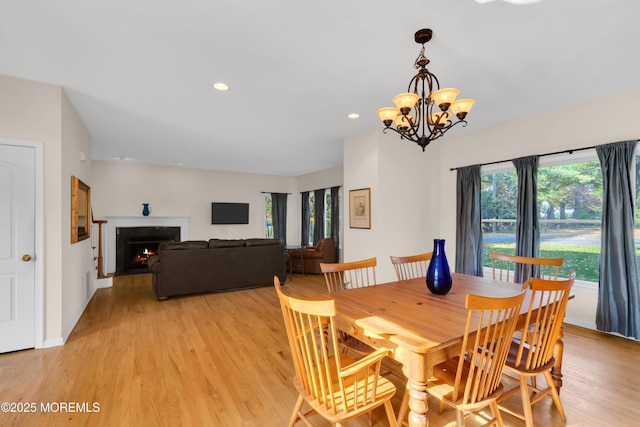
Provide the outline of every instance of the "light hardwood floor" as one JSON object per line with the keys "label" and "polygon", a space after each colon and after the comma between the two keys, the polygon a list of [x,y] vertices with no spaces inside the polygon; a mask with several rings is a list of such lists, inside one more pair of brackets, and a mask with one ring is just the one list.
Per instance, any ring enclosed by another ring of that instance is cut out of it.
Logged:
{"label": "light hardwood floor", "polygon": [[[273,287],[178,298],[159,303],[152,293],[149,274],[115,277],[113,288],[98,290],[65,345],[47,349],[23,351],[0,355],[0,402],[15,402],[14,410],[35,403],[36,413],[0,413],[0,426],[192,426],[255,427],[286,426],[296,398],[292,383],[293,369],[280,308]],[[564,386],[560,394],[569,420],[564,424],[548,399],[534,407],[534,417],[539,426],[636,426],[640,417],[640,343],[568,325],[565,330]],[[286,283],[285,292],[297,295],[317,294],[326,290],[322,276],[294,275],[293,280]],[[455,415],[450,409],[438,416],[436,402],[430,401],[431,427],[454,425]],[[387,426],[384,411],[375,412],[376,426]],[[396,378],[399,391],[393,402],[397,412],[404,382]],[[523,422],[505,414],[506,426],[523,426]],[[76,403],[76,412],[58,410],[66,402]],[[367,417],[361,417],[349,425],[367,426]],[[316,419],[318,426],[329,426],[322,419]],[[49,405],[50,412],[43,412],[40,404]],[[85,412],[82,405],[100,412]]]}

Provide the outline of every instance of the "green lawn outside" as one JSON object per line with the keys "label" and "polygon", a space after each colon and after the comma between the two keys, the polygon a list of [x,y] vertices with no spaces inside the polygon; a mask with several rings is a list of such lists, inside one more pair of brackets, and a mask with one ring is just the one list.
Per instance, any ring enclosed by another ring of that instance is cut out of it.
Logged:
{"label": "green lawn outside", "polygon": [[[553,258],[564,258],[563,266],[560,271],[559,276],[563,277],[567,277],[571,269],[576,270],[576,279],[598,283],[599,277],[599,266],[600,246],[561,245],[559,244],[540,244],[540,257]],[[491,263],[490,252],[497,252],[511,255],[515,255],[515,243],[486,243],[484,246],[483,261],[483,266],[491,268]]]}

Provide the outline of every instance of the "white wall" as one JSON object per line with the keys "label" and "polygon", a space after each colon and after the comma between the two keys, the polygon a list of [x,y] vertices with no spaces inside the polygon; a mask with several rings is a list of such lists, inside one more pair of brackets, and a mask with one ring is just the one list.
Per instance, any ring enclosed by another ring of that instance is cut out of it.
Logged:
{"label": "white wall", "polygon": [[[388,247],[408,254],[425,249],[432,250],[432,245],[425,245],[429,239],[440,237],[447,240],[446,252],[451,266],[455,266],[456,200],[456,173],[450,168],[583,147],[640,138],[640,122],[637,117],[640,112],[637,101],[640,97],[640,88],[624,93],[492,127],[457,135],[449,135],[431,144],[423,154],[417,145],[398,140],[396,136],[384,136],[381,128],[345,139],[345,189],[372,187],[373,226],[371,230],[346,230],[345,235],[345,260],[351,260],[367,256],[378,256],[378,264],[388,265]],[[578,285],[574,287],[575,298],[568,306],[567,322],[595,328],[595,306],[598,298],[595,288]],[[418,224],[414,224],[398,206],[397,191],[404,191],[403,200],[418,195],[424,200],[419,203],[408,200],[411,207],[421,213]],[[407,188],[399,185],[389,189],[391,177],[400,177]],[[389,267],[381,270],[379,281],[390,279]],[[380,148],[387,139],[396,145],[387,152]],[[469,126],[473,129],[473,111],[469,117]],[[479,99],[475,108],[483,108]],[[603,115],[607,111],[615,113]]]}
{"label": "white wall", "polygon": [[[189,218],[189,236],[184,236],[183,240],[207,240],[211,238],[248,238],[264,236],[264,192],[297,193],[297,185],[295,177],[222,172],[140,164],[117,161],[93,161],[94,186],[92,190],[94,217],[99,218],[110,216],[142,216],[142,203],[149,203],[151,210],[150,217],[164,217],[168,216]],[[238,202],[249,203],[249,225],[211,225],[211,202]],[[288,200],[288,240],[295,241],[297,236],[289,231],[295,229],[289,222],[294,220],[294,214],[298,212],[294,203]]]}
{"label": "white wall", "polygon": [[67,234],[62,236],[62,294],[61,298],[62,308],[62,335],[64,342],[68,338],[96,289],[95,280],[94,253],[92,247],[92,238],[71,244],[70,230],[71,216],[71,175],[75,176],[91,187],[92,186],[91,163],[90,155],[91,151],[91,139],[80,118],[64,92],[62,92],[61,106],[62,144],[62,218],[61,230],[66,230]]}
{"label": "white wall", "polygon": [[[289,193],[287,219],[287,244],[292,246],[300,243],[300,190],[299,178],[306,185],[312,185],[316,188],[324,188],[342,184],[341,167],[306,175],[300,178],[284,176],[223,172],[149,165],[116,161],[93,161],[92,205],[95,218],[117,216],[142,216],[142,203],[150,203],[151,217],[189,217],[189,235],[182,238],[192,240],[207,240],[211,238],[248,238],[264,236],[264,192]],[[250,204],[249,225],[211,225],[211,202],[245,202]]]}
{"label": "white wall", "polygon": [[[434,157],[418,152],[419,147],[407,141],[401,141],[396,134],[384,135],[381,129],[372,129],[350,137],[345,141],[344,150],[344,253],[343,260],[348,262],[373,257],[377,258],[377,279],[379,283],[395,280],[395,274],[390,261],[390,256],[408,255],[432,251],[433,239],[439,237],[439,223],[432,221],[437,210],[433,202],[437,200],[438,186],[433,184],[437,173]],[[357,229],[349,227],[349,191],[362,188],[371,188],[371,229]]]}
{"label": "white wall", "polygon": [[298,188],[299,192],[313,191],[318,189],[329,188],[343,185],[343,169],[342,165],[337,167],[318,171],[297,177]]}
{"label": "white wall", "polygon": [[70,332],[74,322],[79,316],[87,299],[84,290],[84,274],[90,267],[91,251],[89,241],[73,245],[70,242],[70,206],[71,174],[81,175],[87,184],[91,186],[90,165],[81,165],[77,152],[82,149],[88,154],[90,150],[89,137],[61,87],[22,79],[0,76],[0,137],[43,142],[43,179],[44,183],[43,228],[44,251],[35,255],[44,262],[42,283],[38,285],[44,289],[44,305],[43,346],[61,344],[66,333]]}

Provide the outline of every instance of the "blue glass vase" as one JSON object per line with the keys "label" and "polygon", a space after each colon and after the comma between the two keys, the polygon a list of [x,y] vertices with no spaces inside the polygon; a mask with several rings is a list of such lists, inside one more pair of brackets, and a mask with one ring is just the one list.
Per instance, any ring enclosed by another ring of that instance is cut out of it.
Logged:
{"label": "blue glass vase", "polygon": [[148,203],[143,203],[143,208],[142,212],[143,216],[148,216],[150,214],[150,210],[149,205]]}
{"label": "blue glass vase", "polygon": [[448,293],[452,286],[452,277],[451,273],[444,249],[445,243],[445,239],[434,239],[434,247],[431,260],[427,270],[426,279],[426,283],[429,290],[433,293],[439,295],[444,295]]}

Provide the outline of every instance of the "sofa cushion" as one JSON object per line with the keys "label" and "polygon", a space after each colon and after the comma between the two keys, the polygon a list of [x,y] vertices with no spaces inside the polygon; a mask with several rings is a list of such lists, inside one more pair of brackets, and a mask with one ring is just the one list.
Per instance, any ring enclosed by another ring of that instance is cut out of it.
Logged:
{"label": "sofa cushion", "polygon": [[208,243],[208,248],[224,248],[241,247],[245,247],[245,240],[241,239],[210,239]]}
{"label": "sofa cushion", "polygon": [[264,246],[277,245],[281,244],[280,239],[256,238],[245,239],[245,244],[247,247],[256,246]]}
{"label": "sofa cushion", "polygon": [[203,241],[186,241],[180,242],[170,241],[168,242],[160,242],[158,249],[159,251],[180,250],[189,250],[206,249],[209,242]]}

